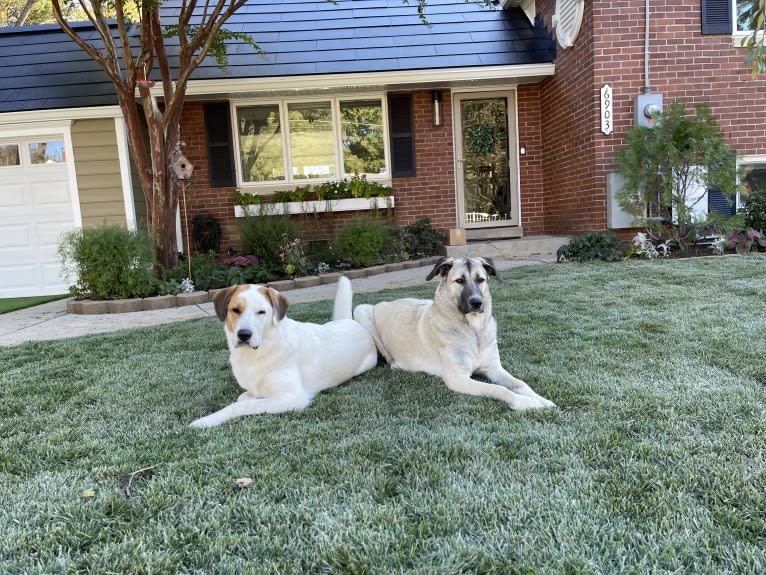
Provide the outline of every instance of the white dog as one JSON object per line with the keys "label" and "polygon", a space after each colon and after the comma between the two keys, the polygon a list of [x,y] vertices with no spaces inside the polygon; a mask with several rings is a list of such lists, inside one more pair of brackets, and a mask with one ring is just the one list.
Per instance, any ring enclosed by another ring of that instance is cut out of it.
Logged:
{"label": "white dog", "polygon": [[[488,275],[501,280],[493,262],[487,258],[441,258],[426,279],[441,275],[441,281],[432,300],[403,299],[371,305],[359,305],[354,312],[354,319],[366,327],[373,337],[379,351],[392,367],[413,371],[422,371],[441,378],[450,389],[463,393],[500,399],[516,410],[556,407],[552,402],[538,395],[524,382],[514,377],[501,366],[496,335],[496,322],[492,314],[492,303],[488,283]],[[470,378],[475,373],[485,375],[492,383],[486,383]]]}
{"label": "white dog", "polygon": [[224,322],[233,373],[239,385],[245,390],[236,402],[212,414],[192,422],[191,426],[201,428],[213,427],[230,419],[246,415],[283,412],[304,409],[318,392],[336,386],[374,367],[377,362],[377,354],[373,340],[365,329],[352,319],[352,291],[350,281],[345,277],[341,277],[338,284],[332,321],[321,325],[294,321],[285,316],[288,305],[286,297],[273,289],[257,285],[235,286],[215,294],[214,305],[217,316]]}

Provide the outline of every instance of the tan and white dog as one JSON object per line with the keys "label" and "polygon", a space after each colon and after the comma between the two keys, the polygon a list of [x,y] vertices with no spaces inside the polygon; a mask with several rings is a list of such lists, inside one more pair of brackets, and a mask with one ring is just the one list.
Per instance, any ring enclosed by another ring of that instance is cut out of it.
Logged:
{"label": "tan and white dog", "polygon": [[230,363],[237,382],[245,390],[236,402],[212,414],[193,421],[190,426],[201,428],[213,427],[233,418],[254,414],[277,413],[305,408],[318,392],[336,386],[374,367],[377,362],[377,352],[370,334],[352,318],[352,291],[350,281],[342,276],[338,283],[332,321],[322,324],[298,322],[286,317],[288,302],[286,297],[273,289],[258,285],[234,286],[218,293],[214,298],[214,307],[218,318],[223,321],[230,354]]}
{"label": "tan and white dog", "polygon": [[[494,398],[504,401],[513,409],[520,410],[555,407],[552,402],[538,395],[524,382],[514,377],[501,366],[497,343],[496,322],[492,314],[492,301],[487,279],[491,276],[503,281],[490,258],[441,258],[425,279],[429,280],[438,275],[442,276],[433,300],[402,299],[370,305],[360,305],[354,311],[354,319],[369,330],[381,354],[392,367],[412,371],[422,371],[441,378],[450,389],[466,394]],[[472,378],[473,373],[486,376],[492,383],[483,382]]]}

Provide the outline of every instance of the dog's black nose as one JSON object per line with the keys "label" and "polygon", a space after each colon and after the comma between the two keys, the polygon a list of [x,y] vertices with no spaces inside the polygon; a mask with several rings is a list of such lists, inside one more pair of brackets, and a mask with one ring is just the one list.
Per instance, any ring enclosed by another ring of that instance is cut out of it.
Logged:
{"label": "dog's black nose", "polygon": [[237,336],[240,342],[245,342],[249,341],[252,335],[252,331],[243,329],[237,332]]}
{"label": "dog's black nose", "polygon": [[480,309],[483,305],[483,301],[481,297],[477,296],[473,296],[469,298],[468,302],[472,309],[476,310]]}

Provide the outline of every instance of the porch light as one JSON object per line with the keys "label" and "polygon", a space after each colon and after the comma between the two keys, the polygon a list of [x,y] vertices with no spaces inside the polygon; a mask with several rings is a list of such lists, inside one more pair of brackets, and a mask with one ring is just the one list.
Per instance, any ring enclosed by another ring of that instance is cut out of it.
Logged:
{"label": "porch light", "polygon": [[441,91],[435,90],[432,93],[432,112],[433,126],[438,127],[442,126],[442,115],[441,106],[442,96]]}

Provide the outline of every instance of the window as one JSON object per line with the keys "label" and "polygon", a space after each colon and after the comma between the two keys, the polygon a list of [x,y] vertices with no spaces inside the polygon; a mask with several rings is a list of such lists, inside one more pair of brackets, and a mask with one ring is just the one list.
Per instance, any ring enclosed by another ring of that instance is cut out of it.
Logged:
{"label": "window", "polygon": [[19,146],[16,144],[0,144],[0,167],[20,166]]}
{"label": "window", "polygon": [[732,0],[734,4],[735,23],[734,32],[752,32],[755,28],[753,14],[758,4],[758,0]]}
{"label": "window", "polygon": [[383,102],[382,97],[352,99],[335,98],[306,101],[283,99],[277,102],[235,105],[239,169],[242,185],[258,184],[274,186],[279,183],[308,183],[314,181],[328,181],[346,178],[356,173],[385,177],[389,174],[386,147]]}
{"label": "window", "polygon": [[66,162],[66,157],[63,141],[46,141],[48,142],[29,143],[29,149],[30,159],[32,164],[44,164],[61,163]]}
{"label": "window", "polygon": [[318,103],[296,103],[288,104],[289,141],[292,163],[292,176],[296,179],[333,179],[337,177],[331,106],[328,101]]}
{"label": "window", "polygon": [[362,173],[375,174],[385,172],[384,136],[383,115],[382,108],[379,101],[355,101],[340,103],[344,171],[348,174],[357,172]]}
{"label": "window", "polygon": [[741,207],[750,194],[755,192],[762,193],[766,193],[766,156],[758,156],[754,157],[746,157],[741,160],[739,164],[740,171],[740,188],[737,200],[737,207]]}
{"label": "window", "polygon": [[237,109],[237,121],[239,138],[240,160],[243,182],[260,182],[281,181],[285,180],[285,172],[279,109],[279,105],[265,105]]}

